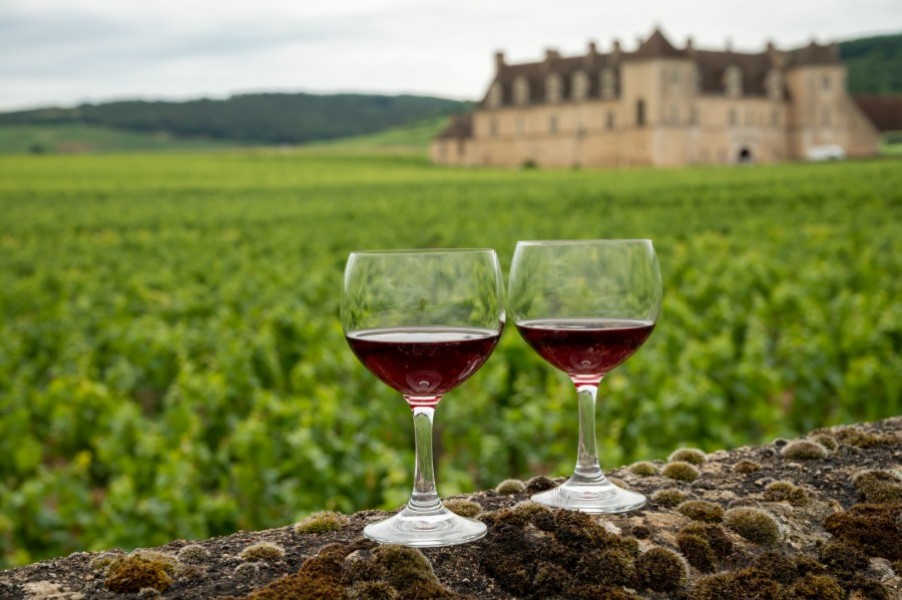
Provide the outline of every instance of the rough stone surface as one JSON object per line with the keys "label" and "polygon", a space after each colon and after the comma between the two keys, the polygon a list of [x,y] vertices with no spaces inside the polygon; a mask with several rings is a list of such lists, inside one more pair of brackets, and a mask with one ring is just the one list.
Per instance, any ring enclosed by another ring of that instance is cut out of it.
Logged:
{"label": "rough stone surface", "polygon": [[[780,454],[787,441],[710,453],[694,482],[681,482],[658,475],[637,475],[624,466],[611,475],[646,496],[667,487],[685,492],[688,500],[709,502],[725,509],[752,507],[768,512],[779,524],[780,536],[777,544],[756,545],[717,523],[698,523],[673,508],[650,503],[643,509],[622,515],[593,516],[546,509],[527,502],[532,489],[507,495],[488,490],[459,498],[478,504],[490,531],[485,539],[467,545],[421,550],[426,562],[409,551],[400,568],[361,535],[364,525],[388,516],[384,511],[363,511],[350,516],[347,526],[321,534],[300,534],[291,526],[197,541],[178,540],[152,550],[167,554],[175,561],[171,585],[162,592],[147,588],[134,593],[116,593],[106,588],[108,564],[125,552],[80,553],[0,572],[0,598],[79,600],[121,598],[487,598],[628,598],[702,600],[739,593],[748,597],[806,598],[841,593],[841,597],[902,599],[902,504],[898,500],[902,482],[902,416],[875,423],[818,430],[811,436],[830,434],[837,446],[820,459],[792,460]],[[675,572],[668,580],[649,581],[636,566],[648,561],[640,556],[662,547]],[[768,501],[767,486],[781,480],[806,490],[804,502]],[[283,548],[285,554],[252,563],[240,558],[245,548],[263,542]],[[741,460],[761,464],[761,470],[733,469]],[[886,500],[883,504],[867,502],[869,495]]]}

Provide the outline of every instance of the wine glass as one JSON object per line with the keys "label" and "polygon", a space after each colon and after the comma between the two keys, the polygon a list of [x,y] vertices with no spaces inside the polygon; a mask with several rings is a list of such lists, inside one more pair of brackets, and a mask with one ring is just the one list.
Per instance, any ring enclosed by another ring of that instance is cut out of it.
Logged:
{"label": "wine glass", "polygon": [[574,474],[561,486],[532,496],[532,500],[549,506],[593,513],[624,512],[642,507],[647,500],[642,494],[619,488],[606,479],[599,465],[596,446],[595,409],[597,388],[604,376],[634,353],[651,334],[658,316],[662,294],[661,277],[651,240],[572,240],[568,241],[522,241],[517,244],[512,263],[509,287],[509,307],[518,330],[526,342],[545,360],[568,375],[576,387],[578,399],[579,427],[578,455]]}
{"label": "wine glass", "polygon": [[366,526],[364,535],[379,542],[424,547],[444,546],[469,542],[484,537],[487,528],[483,523],[458,516],[444,507],[437,493],[433,468],[432,433],[434,412],[443,395],[465,381],[481,367],[497,345],[504,325],[503,281],[496,253],[490,249],[449,249],[445,250],[405,250],[352,252],[346,266],[341,307],[341,321],[349,346],[366,368],[385,383],[401,393],[413,412],[416,455],[414,485],[410,500],[402,510],[391,518]]}

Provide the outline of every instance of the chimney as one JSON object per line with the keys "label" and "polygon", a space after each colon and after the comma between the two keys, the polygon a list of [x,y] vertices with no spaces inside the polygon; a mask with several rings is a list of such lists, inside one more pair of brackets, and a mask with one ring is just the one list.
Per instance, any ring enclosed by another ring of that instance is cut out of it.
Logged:
{"label": "chimney", "polygon": [[593,56],[597,54],[597,46],[595,42],[594,41],[590,41],[588,45],[588,53]]}
{"label": "chimney", "polygon": [[560,58],[560,54],[557,50],[548,48],[545,52],[545,60],[549,62],[553,59],[557,59]]}
{"label": "chimney", "polygon": [[835,41],[831,41],[828,46],[830,52],[831,58],[839,59],[840,57],[839,49],[837,44]]}
{"label": "chimney", "polygon": [[685,49],[688,51],[693,51],[694,49],[694,41],[692,36],[688,36],[686,40]]}
{"label": "chimney", "polygon": [[612,52],[612,57],[614,61],[619,60],[621,52],[621,44],[618,38],[613,39]]}
{"label": "chimney", "polygon": [[496,72],[500,72],[505,65],[505,56],[503,51],[499,51],[495,53],[495,66]]}

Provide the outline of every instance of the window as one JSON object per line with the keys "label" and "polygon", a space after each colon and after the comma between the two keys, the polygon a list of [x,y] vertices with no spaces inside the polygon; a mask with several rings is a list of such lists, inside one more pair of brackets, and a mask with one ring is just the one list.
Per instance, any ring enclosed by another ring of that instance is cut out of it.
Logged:
{"label": "window", "polygon": [[558,125],[556,116],[553,115],[549,117],[549,132],[552,134],[556,134],[557,132]]}
{"label": "window", "polygon": [[585,100],[589,94],[589,79],[587,74],[582,71],[578,71],[572,76],[571,87],[572,99],[577,100]]}
{"label": "window", "polygon": [[724,84],[726,95],[732,97],[737,97],[742,95],[742,73],[739,67],[731,66],[726,69],[724,77]]}
{"label": "window", "polygon": [[781,99],[783,94],[783,86],[781,72],[775,69],[771,69],[767,75],[765,84],[768,97],[775,100]]}
{"label": "window", "polygon": [[731,126],[736,126],[737,124],[737,113],[736,109],[730,109],[728,115],[728,124]]}
{"label": "window", "polygon": [[826,75],[822,77],[821,86],[823,91],[827,91],[831,89],[831,79],[829,75]]}
{"label": "window", "polygon": [[745,121],[746,126],[753,126],[755,121],[754,116],[754,111],[750,108],[746,110]]}
{"label": "window", "polygon": [[644,127],[646,122],[645,108],[645,104],[643,99],[636,100],[636,125],[639,127]]}
{"label": "window", "polygon": [[515,125],[516,133],[521,136],[523,135],[524,131],[524,122],[522,117],[518,117],[516,120]]}
{"label": "window", "polygon": [[771,114],[771,126],[775,127],[779,126],[780,122],[780,116],[779,111],[775,110],[773,110]]}
{"label": "window", "polygon": [[497,119],[491,119],[490,124],[490,132],[489,132],[491,137],[497,137],[498,133],[498,124]]}
{"label": "window", "polygon": [[679,124],[679,107],[675,104],[671,104],[669,108],[670,114],[670,124]]}
{"label": "window", "polygon": [[612,111],[608,111],[606,118],[606,128],[609,130],[613,130],[615,127],[615,113]]}
{"label": "window", "polygon": [[603,69],[600,75],[600,81],[601,95],[603,99],[613,99],[617,95],[615,74],[613,68],[608,67],[608,68]]}
{"label": "window", "polygon": [[547,76],[545,81],[546,89],[546,101],[550,103],[559,103],[562,99],[563,86],[561,76],[557,74],[553,73]]}
{"label": "window", "polygon": [[822,125],[827,126],[831,125],[831,112],[830,107],[826,106],[822,108],[821,115]]}
{"label": "window", "polygon": [[487,103],[490,108],[495,108],[501,106],[502,102],[502,87],[500,82],[495,82],[491,87],[488,94]]}
{"label": "window", "polygon": [[690,109],[690,124],[693,125],[697,125],[698,123],[698,111],[696,106],[691,106]]}
{"label": "window", "polygon": [[513,89],[514,103],[518,105],[525,105],[529,103],[530,95],[530,89],[528,81],[523,77],[517,77],[513,83]]}

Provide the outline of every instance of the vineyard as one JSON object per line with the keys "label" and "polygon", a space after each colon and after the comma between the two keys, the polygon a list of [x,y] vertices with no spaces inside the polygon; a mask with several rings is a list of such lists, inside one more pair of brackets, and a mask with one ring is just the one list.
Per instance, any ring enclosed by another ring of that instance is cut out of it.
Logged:
{"label": "vineyard", "polygon": [[[313,511],[396,507],[408,497],[414,459],[410,414],[403,401],[361,367],[347,348],[337,317],[342,270],[350,249],[487,245],[496,248],[506,270],[517,239],[647,237],[656,241],[666,294],[659,324],[646,346],[604,381],[600,390],[599,449],[604,466],[663,456],[681,444],[712,450],[791,436],[821,425],[876,419],[902,413],[902,165],[896,160],[741,168],[597,171],[455,170],[433,167],[420,157],[285,151],[228,151],[215,154],[0,157],[0,568],[85,549],[130,548],[287,524]],[[472,379],[448,395],[436,414],[438,479],[443,496],[493,485],[504,478],[569,473],[576,454],[575,396],[565,377],[548,367],[508,328],[497,351]]]}

